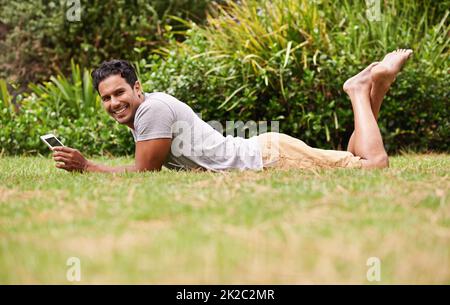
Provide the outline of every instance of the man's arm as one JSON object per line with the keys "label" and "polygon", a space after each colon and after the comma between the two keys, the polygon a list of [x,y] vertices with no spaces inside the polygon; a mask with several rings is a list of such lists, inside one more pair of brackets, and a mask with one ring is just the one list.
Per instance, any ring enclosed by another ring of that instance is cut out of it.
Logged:
{"label": "man's arm", "polygon": [[113,167],[94,163],[86,159],[78,150],[67,147],[54,147],[53,159],[57,162],[56,167],[69,171],[90,172],[97,172],[114,173],[129,172],[152,171],[157,171],[161,170],[162,165],[167,156],[170,151],[171,143],[171,139],[155,139],[144,141],[136,142],[135,160],[135,164],[128,166],[121,166]]}

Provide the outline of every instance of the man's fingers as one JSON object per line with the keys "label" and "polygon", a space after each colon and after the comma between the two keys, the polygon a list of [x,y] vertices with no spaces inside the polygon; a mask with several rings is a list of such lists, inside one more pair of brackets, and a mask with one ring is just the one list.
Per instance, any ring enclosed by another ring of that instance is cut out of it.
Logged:
{"label": "man's fingers", "polygon": [[82,172],[86,167],[87,161],[78,150],[69,147],[57,146],[53,148],[53,158],[56,163],[57,161],[56,167],[59,168],[64,169],[68,171],[78,171]]}
{"label": "man's fingers", "polygon": [[63,162],[65,163],[70,162],[70,159],[67,158],[63,156],[57,156],[53,158],[56,162]]}
{"label": "man's fingers", "polygon": [[56,146],[51,150],[56,151],[58,151],[63,152],[70,153],[74,151],[75,150],[71,148],[66,146]]}
{"label": "man's fingers", "polygon": [[56,165],[54,165],[58,168],[68,170],[68,167],[63,163],[56,163]]}
{"label": "man's fingers", "polygon": [[62,156],[60,157],[70,158],[71,156],[71,154],[70,153],[62,152],[54,152],[53,155],[53,157],[57,157]]}

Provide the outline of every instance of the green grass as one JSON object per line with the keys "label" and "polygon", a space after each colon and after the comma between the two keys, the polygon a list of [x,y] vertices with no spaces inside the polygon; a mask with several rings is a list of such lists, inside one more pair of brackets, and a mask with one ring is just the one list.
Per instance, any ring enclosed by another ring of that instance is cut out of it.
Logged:
{"label": "green grass", "polygon": [[[50,158],[0,157],[0,283],[66,283],[67,261],[68,257],[79,257],[81,261],[81,283],[366,283],[367,258],[378,257],[381,261],[381,283],[450,283],[450,207],[448,202],[450,155],[408,155],[392,157],[390,169],[368,171],[344,169],[323,171],[296,171],[235,172],[222,174],[171,172],[111,175],[97,174],[71,174],[54,168]],[[130,159],[99,160],[111,164],[132,163]]]}

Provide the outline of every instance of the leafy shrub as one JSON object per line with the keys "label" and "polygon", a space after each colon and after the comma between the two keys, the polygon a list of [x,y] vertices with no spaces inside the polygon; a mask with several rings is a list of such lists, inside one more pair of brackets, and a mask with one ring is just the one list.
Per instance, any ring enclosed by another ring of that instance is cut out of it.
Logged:
{"label": "leafy shrub", "polygon": [[66,19],[66,12],[74,5],[65,0],[46,1],[42,0],[0,0],[0,70],[0,77],[25,84],[31,81],[41,81],[60,70],[65,73],[69,72],[71,59],[85,67],[92,68],[104,60],[119,58],[133,61],[140,56],[146,56],[166,41],[165,33],[171,26],[178,32],[183,30],[182,24],[176,20],[169,18],[169,15],[191,19],[201,22],[204,18],[206,7],[210,0],[135,0],[131,1],[121,0],[81,0],[81,21],[72,23]]}
{"label": "leafy shrub", "polygon": [[55,77],[51,76],[49,81],[39,85],[36,85],[32,83],[29,86],[33,93],[37,95],[42,106],[46,108],[55,110],[56,116],[63,116],[73,118],[77,118],[84,114],[94,111],[98,111],[100,108],[100,98],[94,88],[89,70],[80,71],[80,67],[72,62],[71,61],[72,79],[68,79],[61,73]]}

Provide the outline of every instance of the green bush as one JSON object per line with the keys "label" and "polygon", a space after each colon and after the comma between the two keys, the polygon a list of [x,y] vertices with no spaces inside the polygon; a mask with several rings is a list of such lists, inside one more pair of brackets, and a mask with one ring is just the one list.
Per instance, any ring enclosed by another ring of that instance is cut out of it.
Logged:
{"label": "green bush", "polygon": [[172,15],[187,18],[201,22],[204,18],[206,7],[210,0],[106,0],[81,0],[81,21],[72,23],[66,19],[66,12],[73,7],[67,0],[0,0],[0,77],[25,84],[31,81],[41,81],[60,70],[65,73],[70,72],[70,59],[86,67],[92,68],[104,60],[119,58],[133,61],[142,56],[148,56],[155,47],[161,46],[166,40],[165,34],[171,26],[176,31],[183,31],[184,27],[179,21],[168,17]]}

